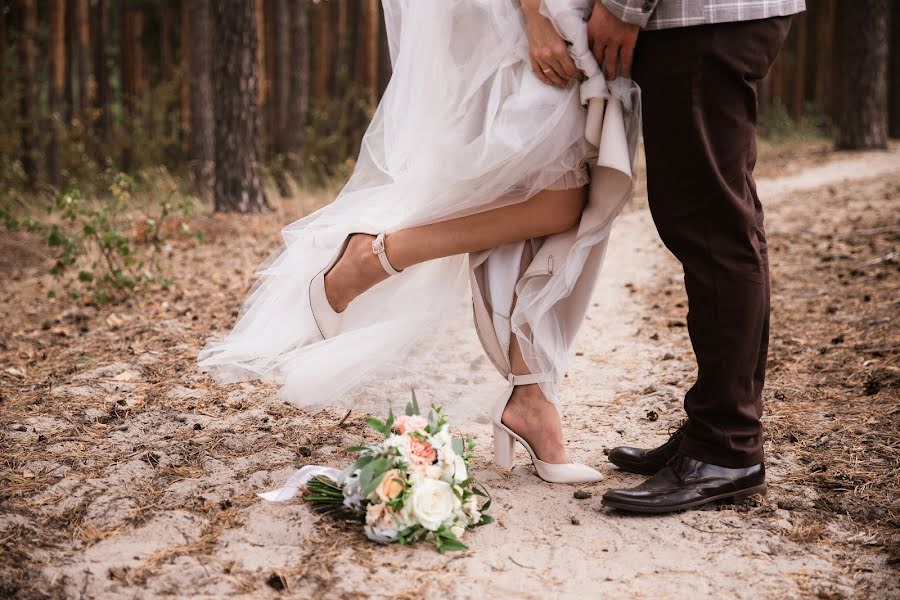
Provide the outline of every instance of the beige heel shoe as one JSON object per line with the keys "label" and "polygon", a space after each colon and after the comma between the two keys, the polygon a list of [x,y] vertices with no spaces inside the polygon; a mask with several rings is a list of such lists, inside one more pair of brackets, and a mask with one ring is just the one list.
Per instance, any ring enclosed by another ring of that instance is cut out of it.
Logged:
{"label": "beige heel shoe", "polygon": [[[353,235],[376,235],[371,233],[361,232],[354,232],[347,236],[331,261],[309,283],[309,300],[312,313],[322,338],[327,339],[335,336],[340,332],[343,321],[343,312],[336,312],[328,300],[325,289],[325,277],[342,257]],[[386,255],[384,242],[386,233],[382,232],[376,236],[372,243],[372,249],[387,274],[393,276],[402,272],[393,268]]]}
{"label": "beige heel shoe", "polygon": [[546,381],[546,377],[542,375],[516,375],[510,374],[508,378],[510,386],[499,399],[495,406],[493,417],[494,449],[494,461],[499,467],[511,470],[514,465],[515,442],[519,442],[528,452],[539,477],[545,481],[552,483],[563,483],[568,484],[597,482],[603,479],[602,473],[585,465],[577,463],[554,464],[541,461],[527,441],[502,423],[502,416],[516,386],[538,383]]}

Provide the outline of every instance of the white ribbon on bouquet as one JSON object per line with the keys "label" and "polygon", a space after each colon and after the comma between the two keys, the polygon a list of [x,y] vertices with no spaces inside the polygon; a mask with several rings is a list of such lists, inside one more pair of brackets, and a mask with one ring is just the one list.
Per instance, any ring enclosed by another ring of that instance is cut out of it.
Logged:
{"label": "white ribbon on bouquet", "polygon": [[256,494],[260,497],[271,502],[283,502],[292,499],[298,492],[303,487],[313,478],[319,476],[326,476],[336,481],[341,472],[340,470],[328,467],[313,465],[307,465],[298,470],[292,475],[288,479],[282,487],[276,490]]}

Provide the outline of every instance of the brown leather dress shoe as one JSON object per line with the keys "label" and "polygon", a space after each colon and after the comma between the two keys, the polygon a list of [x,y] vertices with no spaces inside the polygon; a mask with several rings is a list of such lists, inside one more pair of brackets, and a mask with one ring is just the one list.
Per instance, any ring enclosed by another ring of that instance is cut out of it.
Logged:
{"label": "brown leather dress shoe", "polygon": [[677,453],[682,439],[687,421],[685,420],[670,436],[669,440],[660,446],[652,449],[623,446],[612,448],[608,454],[608,459],[619,468],[628,472],[646,475],[653,475],[663,468]]}
{"label": "brown leather dress shoe", "polygon": [[662,469],[639,486],[629,489],[607,491],[602,498],[602,505],[621,510],[644,513],[662,513],[694,508],[710,503],[723,500],[739,501],[755,494],[766,494],[765,465],[760,464],[745,468],[728,468],[706,463],[678,454]]}

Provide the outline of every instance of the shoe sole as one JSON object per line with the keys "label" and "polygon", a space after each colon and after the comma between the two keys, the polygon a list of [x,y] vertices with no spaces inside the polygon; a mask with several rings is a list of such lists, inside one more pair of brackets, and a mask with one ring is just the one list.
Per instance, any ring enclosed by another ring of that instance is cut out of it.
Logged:
{"label": "shoe sole", "polygon": [[662,507],[660,506],[644,506],[610,501],[605,498],[601,500],[602,505],[619,510],[640,513],[663,513],[674,512],[696,508],[707,504],[729,500],[735,504],[747,499],[754,495],[761,495],[765,496],[767,493],[767,485],[766,483],[734,493],[727,493],[700,500],[674,505]]}

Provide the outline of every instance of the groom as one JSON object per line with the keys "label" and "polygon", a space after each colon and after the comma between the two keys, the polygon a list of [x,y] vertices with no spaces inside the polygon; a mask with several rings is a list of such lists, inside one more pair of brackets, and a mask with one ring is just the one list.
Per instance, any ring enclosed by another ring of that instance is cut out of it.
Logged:
{"label": "groom", "polygon": [[636,488],[607,491],[602,504],[621,510],[658,513],[697,507],[718,500],[743,497],[766,491],[761,416],[769,327],[769,271],[762,209],[752,175],[756,157],[757,88],[782,46],[790,27],[790,15],[805,10],[804,0],[596,0],[588,28],[593,50],[609,79],[631,75],[642,89],[643,125],[650,209],[661,239],[682,264],[689,303],[688,328],[699,369],[697,380],[684,398],[688,419],[666,444],[651,450],[619,446],[609,452],[609,459],[623,470],[651,476]]}
{"label": "groom", "polygon": [[[608,458],[623,470],[651,476],[636,488],[607,491],[602,504],[622,510],[657,513],[693,508],[722,499],[736,499],[766,491],[761,418],[769,324],[769,270],[762,209],[752,175],[756,157],[757,88],[783,44],[790,26],[790,16],[805,10],[805,0],[596,0],[587,27],[593,51],[609,79],[632,76],[642,89],[643,127],[650,209],[661,239],[683,265],[689,305],[688,327],[700,374],[684,399],[688,420],[664,445],[653,449],[618,447],[611,450]],[[533,73],[545,83],[562,86],[579,74],[548,20],[529,22],[529,42]]]}

